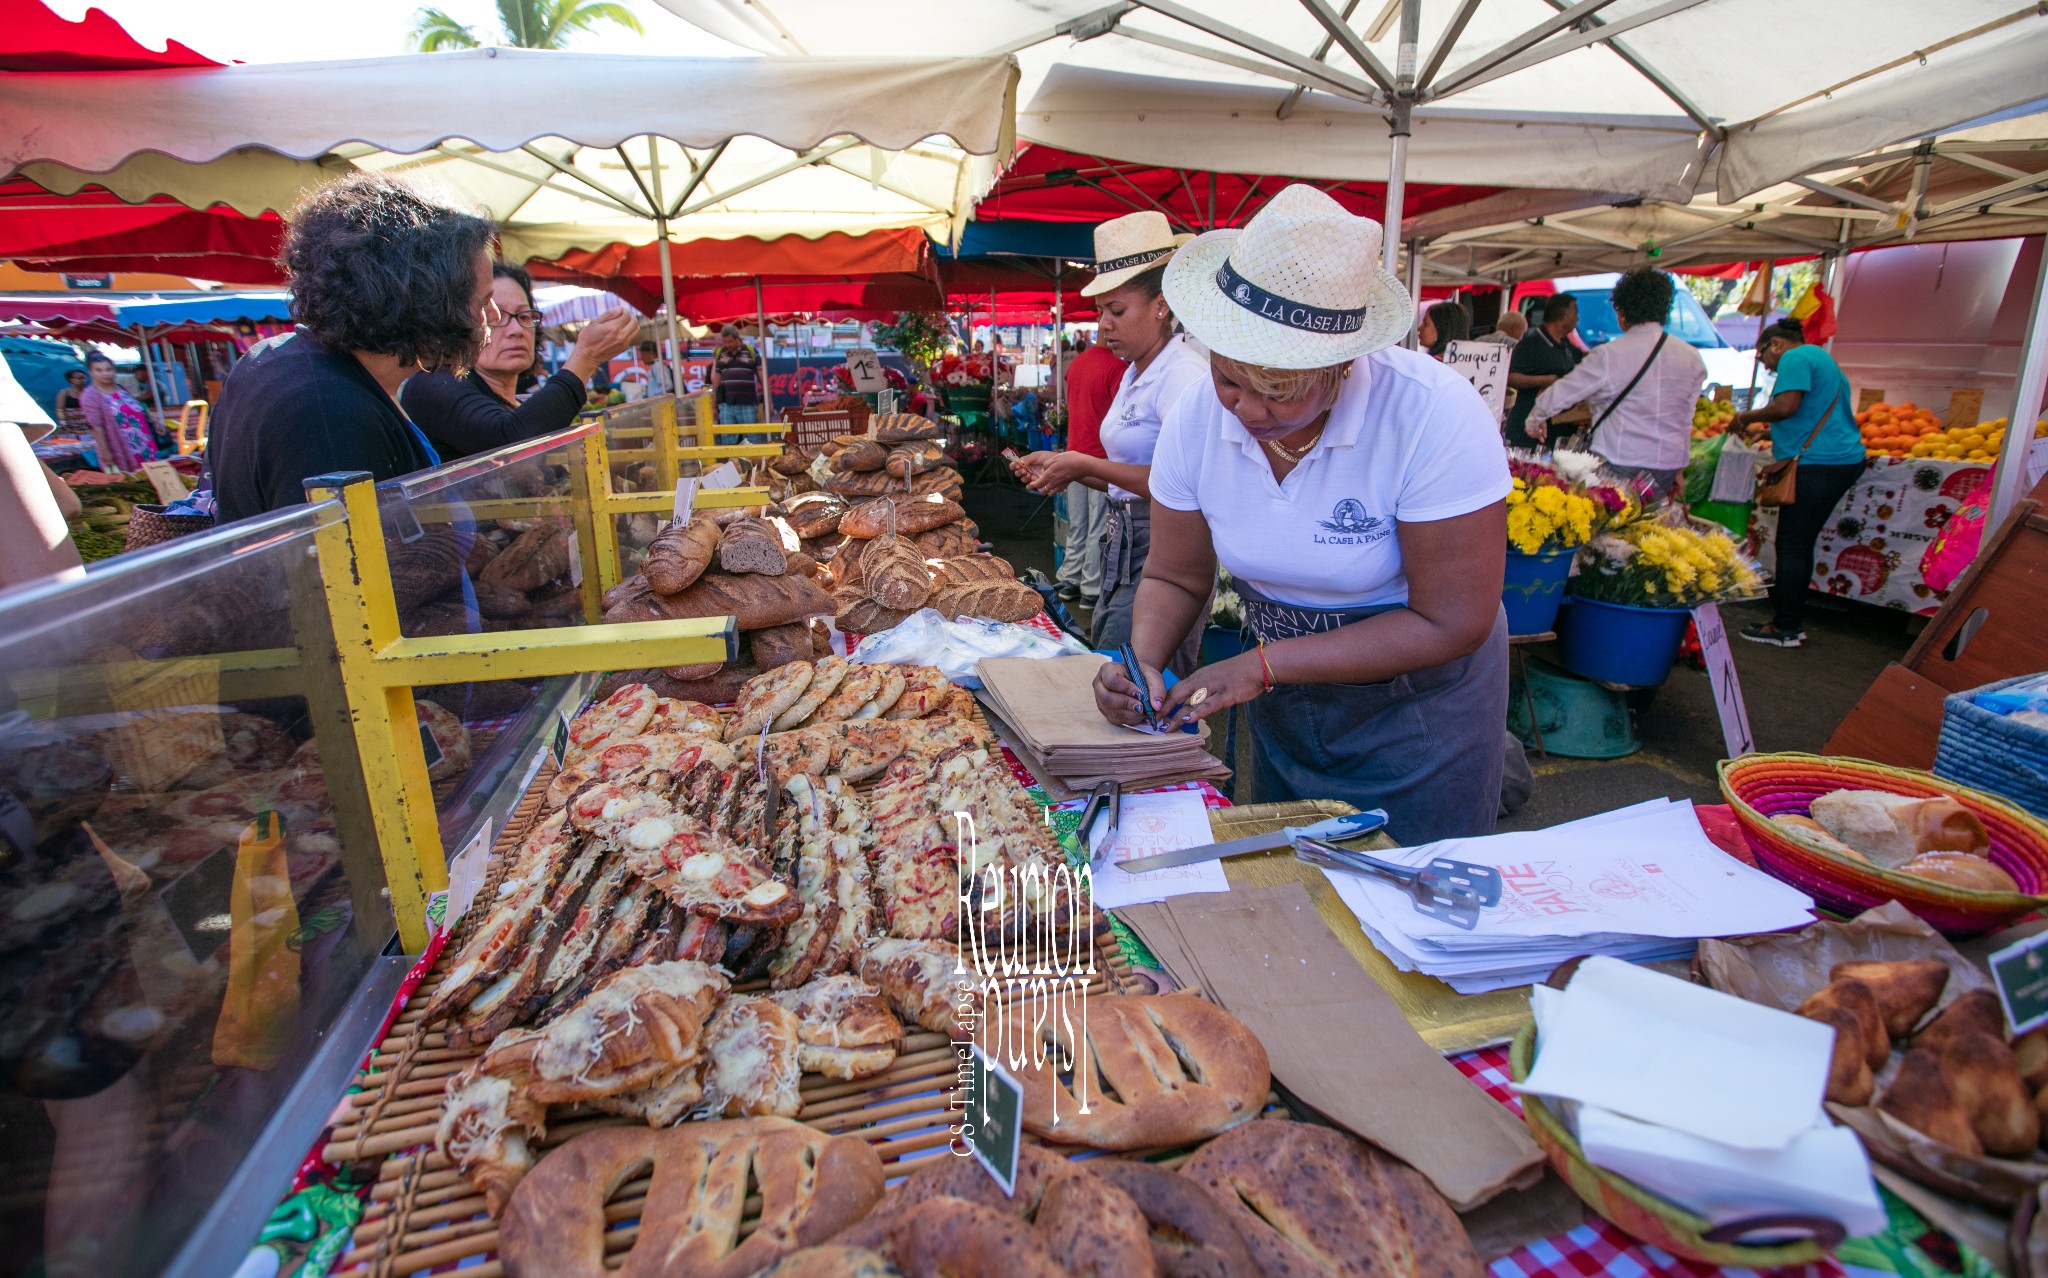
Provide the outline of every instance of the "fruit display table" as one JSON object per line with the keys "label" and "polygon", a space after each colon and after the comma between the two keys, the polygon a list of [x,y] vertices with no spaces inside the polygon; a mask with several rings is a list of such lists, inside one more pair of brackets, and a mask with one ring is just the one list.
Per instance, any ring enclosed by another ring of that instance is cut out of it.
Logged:
{"label": "fruit display table", "polygon": [[1862,602],[1931,616],[1942,600],[1921,578],[1920,559],[1965,496],[1991,473],[1988,462],[1877,457],[1840,502],[1816,546],[1813,590]]}

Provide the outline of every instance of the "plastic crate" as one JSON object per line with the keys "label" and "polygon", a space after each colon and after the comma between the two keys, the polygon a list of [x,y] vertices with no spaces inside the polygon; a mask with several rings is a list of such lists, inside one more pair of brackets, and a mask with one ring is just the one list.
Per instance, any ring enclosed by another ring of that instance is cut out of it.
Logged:
{"label": "plastic crate", "polygon": [[813,452],[834,436],[845,434],[864,434],[868,432],[871,413],[867,406],[856,408],[789,409],[784,412],[784,421],[788,429],[785,435],[786,441],[807,452]]}
{"label": "plastic crate", "polygon": [[1996,691],[2033,675],[2004,680],[1947,696],[1933,770],[1935,775],[1999,795],[2037,816],[2048,817],[2048,732],[1975,705],[1976,695]]}

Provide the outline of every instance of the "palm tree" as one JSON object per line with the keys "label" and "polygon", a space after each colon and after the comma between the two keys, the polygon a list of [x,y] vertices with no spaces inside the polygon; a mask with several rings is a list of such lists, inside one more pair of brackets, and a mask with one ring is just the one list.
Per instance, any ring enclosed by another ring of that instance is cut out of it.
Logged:
{"label": "palm tree", "polygon": [[[645,32],[629,5],[608,0],[496,0],[503,45],[511,47],[542,49],[562,49],[571,37],[587,32],[604,23],[617,24],[639,35]],[[476,48],[483,43],[475,29],[462,23],[439,7],[425,7],[416,14],[410,42],[421,52]]]}

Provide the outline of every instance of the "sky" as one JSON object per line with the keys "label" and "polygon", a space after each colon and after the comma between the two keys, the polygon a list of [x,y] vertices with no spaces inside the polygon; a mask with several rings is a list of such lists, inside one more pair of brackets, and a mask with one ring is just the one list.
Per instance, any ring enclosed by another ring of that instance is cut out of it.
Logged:
{"label": "sky", "polygon": [[[421,0],[48,0],[51,10],[75,21],[90,7],[102,9],[142,42],[157,48],[173,37],[196,51],[222,61],[279,62],[392,56],[409,52],[405,41]],[[673,56],[725,56],[747,52],[695,28],[651,0],[626,0],[646,30],[645,37],[608,25],[570,45],[584,52],[655,54]],[[497,27],[493,0],[442,0],[439,7],[477,28],[487,43]]]}

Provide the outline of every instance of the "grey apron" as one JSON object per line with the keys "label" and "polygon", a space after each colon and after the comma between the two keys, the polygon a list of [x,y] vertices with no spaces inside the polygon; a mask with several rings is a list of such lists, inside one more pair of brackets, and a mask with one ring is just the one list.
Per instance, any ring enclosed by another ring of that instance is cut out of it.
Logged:
{"label": "grey apron", "polygon": [[[1406,846],[1493,832],[1499,810],[1504,762],[1502,743],[1508,696],[1508,647],[1505,612],[1498,613],[1491,634],[1478,650],[1464,657],[1373,684],[1282,685],[1248,703],[1253,745],[1252,800],[1336,799],[1363,809],[1382,808],[1389,814],[1389,835]],[[1267,642],[1331,630],[1401,605],[1345,610],[1317,610],[1276,603],[1238,580],[1248,630]]]}
{"label": "grey apron", "polygon": [[[1139,499],[1110,499],[1103,542],[1103,580],[1093,616],[1091,643],[1097,650],[1111,651],[1130,641],[1132,630],[1132,608],[1149,550],[1149,500]],[[1197,624],[1178,646],[1167,667],[1179,678],[1193,672],[1198,663],[1203,625]],[[1206,621],[1208,607],[1202,609],[1202,621]]]}

